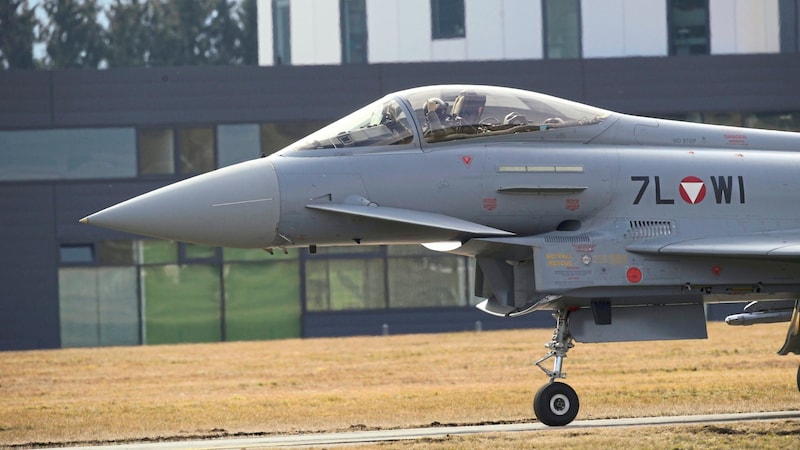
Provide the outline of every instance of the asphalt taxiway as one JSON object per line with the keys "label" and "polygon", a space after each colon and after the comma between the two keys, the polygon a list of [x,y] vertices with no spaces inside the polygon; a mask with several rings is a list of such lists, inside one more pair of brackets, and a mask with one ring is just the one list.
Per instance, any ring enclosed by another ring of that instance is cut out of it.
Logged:
{"label": "asphalt taxiway", "polygon": [[[490,425],[429,427],[423,428],[310,434],[260,436],[248,438],[231,438],[167,442],[129,443],[108,446],[70,447],[74,450],[118,450],[122,449],[141,450],[228,449],[263,448],[301,448],[335,446],[411,440],[426,438],[439,438],[448,436],[487,433],[502,433],[525,432],[552,429],[538,422],[529,423]],[[725,422],[800,419],[800,411],[722,414],[591,420],[579,420],[559,429],[577,429],[632,426],[709,424]]]}

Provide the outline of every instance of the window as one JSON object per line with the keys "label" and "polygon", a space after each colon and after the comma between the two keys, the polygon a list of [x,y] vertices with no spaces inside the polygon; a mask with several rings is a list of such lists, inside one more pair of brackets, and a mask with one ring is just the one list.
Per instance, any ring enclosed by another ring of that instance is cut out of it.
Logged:
{"label": "window", "polygon": [[272,5],[273,35],[273,63],[276,65],[291,64],[291,37],[290,14],[290,0],[273,0]]}
{"label": "window", "polygon": [[745,126],[749,127],[797,132],[800,131],[800,112],[784,112],[782,113],[756,113],[747,115],[745,119]]}
{"label": "window", "polygon": [[669,53],[675,55],[710,54],[709,33],[709,15],[708,0],[669,0],[668,5]]}
{"label": "window", "polygon": [[218,151],[219,167],[223,167],[248,160],[257,158],[261,154],[259,125],[255,124],[244,124],[242,125],[221,125],[217,127]]}
{"label": "window", "polygon": [[306,308],[310,311],[322,311],[368,309],[381,309],[386,308],[385,265],[383,259],[379,255],[374,258],[349,257],[343,256],[336,258],[308,258],[305,263],[305,272]]}
{"label": "window", "polygon": [[[172,128],[147,128],[138,130],[139,174],[144,175],[171,174],[176,173],[175,132]],[[206,172],[215,169],[215,159],[214,155],[215,139],[213,127],[180,128],[177,133],[178,149],[177,155],[178,161],[177,167],[180,174],[193,174]]]}
{"label": "window", "polygon": [[431,0],[432,39],[440,39],[461,38],[465,37],[465,15],[464,0]]}
{"label": "window", "polygon": [[390,308],[427,307],[450,307],[467,306],[468,292],[468,282],[467,259],[428,250],[421,246],[388,246],[387,274]]}
{"label": "window", "polygon": [[580,31],[581,27],[580,6],[580,0],[542,0],[544,24],[544,50],[545,58],[552,59],[580,58],[582,53],[581,46],[581,36]]}
{"label": "window", "polygon": [[342,48],[342,63],[367,63],[367,35],[366,12],[366,0],[340,0],[340,7],[341,34]]}
{"label": "window", "polygon": [[798,24],[800,17],[797,0],[779,0],[779,7],[780,48],[782,53],[797,53],[800,46],[800,33],[798,33]]}
{"label": "window", "polygon": [[136,345],[141,343],[140,332],[141,325],[137,292],[138,281],[136,271],[134,267],[61,267],[59,271],[59,314],[61,343],[62,347],[76,347],[122,345]]}
{"label": "window", "polygon": [[181,129],[179,133],[179,145],[180,173],[185,174],[192,174],[208,172],[215,168],[214,155],[214,128],[208,127],[203,128],[189,128]]}
{"label": "window", "polygon": [[172,128],[155,128],[153,129],[139,129],[138,136],[139,174],[142,175],[165,174],[171,174],[175,172],[174,161],[174,134]]}
{"label": "window", "polygon": [[[285,258],[279,259],[272,258],[272,260],[257,262],[224,264],[223,274],[226,341],[286,338],[300,337],[301,333],[301,321],[302,309],[300,299],[300,289],[301,283],[298,259]],[[260,253],[269,256],[265,251]]]}
{"label": "window", "polygon": [[141,267],[141,300],[143,308],[145,343],[152,344],[194,342],[212,342],[222,340],[222,310],[220,270],[218,265],[208,264],[190,264],[186,265],[157,265]]}
{"label": "window", "polygon": [[94,262],[94,248],[92,244],[62,244],[59,249],[60,261],[63,264],[89,264]]}
{"label": "window", "polygon": [[105,129],[60,129],[13,131],[0,131],[0,148],[2,152],[0,159],[0,180],[89,179],[136,177],[135,133],[133,128],[109,128]]}

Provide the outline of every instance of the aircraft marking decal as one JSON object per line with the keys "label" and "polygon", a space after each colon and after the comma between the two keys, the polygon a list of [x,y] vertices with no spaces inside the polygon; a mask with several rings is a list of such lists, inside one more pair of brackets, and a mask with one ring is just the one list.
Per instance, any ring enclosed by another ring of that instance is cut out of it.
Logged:
{"label": "aircraft marking decal", "polygon": [[706,192],[706,188],[704,182],[698,178],[693,176],[689,176],[681,180],[679,191],[682,199],[687,203],[694,204],[701,202],[705,198]]}
{"label": "aircraft marking decal", "polygon": [[[719,175],[708,177],[713,194],[713,201],[717,204],[730,204],[734,203],[745,204],[746,195],[745,194],[744,176]],[[672,195],[674,191],[669,189],[670,183],[662,181],[660,176],[630,176],[631,181],[642,183],[633,201],[634,206],[640,204],[650,189],[650,185],[654,184],[655,204],[660,205],[672,205],[676,203]],[[708,191],[708,182],[696,176],[686,176],[677,183],[677,192],[685,203],[693,205],[703,202],[706,198]]]}
{"label": "aircraft marking decal", "polygon": [[627,269],[626,274],[627,279],[630,283],[634,284],[638,283],[642,281],[643,275],[642,270],[634,266]]}
{"label": "aircraft marking decal", "polygon": [[473,157],[470,155],[462,155],[461,158],[462,162],[468,167],[470,166],[472,161],[473,161]]}

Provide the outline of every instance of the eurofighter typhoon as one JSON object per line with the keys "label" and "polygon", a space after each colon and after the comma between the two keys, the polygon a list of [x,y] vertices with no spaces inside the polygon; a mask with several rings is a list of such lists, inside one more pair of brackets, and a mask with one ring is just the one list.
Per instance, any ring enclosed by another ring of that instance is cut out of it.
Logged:
{"label": "eurofighter typhoon", "polygon": [[707,338],[704,302],[750,301],[744,312],[727,318],[729,325],[789,321],[787,337],[778,354],[800,353],[800,134],[706,125],[625,115],[545,95],[516,89],[471,85],[443,85],[411,89],[387,95],[270,156],[227,167],[167,186],[87,216],[82,222],[153,237],[207,245],[266,249],[308,247],[313,254],[319,246],[414,244],[476,258],[475,295],[484,299],[477,307],[489,314],[513,318],[537,310],[552,310],[556,327],[546,355],[536,363],[550,380],[535,395],[533,406],[536,417],[546,425],[568,425],[579,412],[577,393],[564,382],[563,360],[575,342],[606,342]]}

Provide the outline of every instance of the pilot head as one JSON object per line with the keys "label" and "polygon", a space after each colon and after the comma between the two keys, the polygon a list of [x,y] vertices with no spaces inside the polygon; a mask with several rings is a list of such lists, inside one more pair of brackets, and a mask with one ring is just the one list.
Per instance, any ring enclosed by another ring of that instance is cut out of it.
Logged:
{"label": "pilot head", "polygon": [[425,116],[429,121],[437,119],[440,121],[444,121],[446,119],[448,106],[442,99],[434,97],[427,99],[424,108],[424,112]]}

